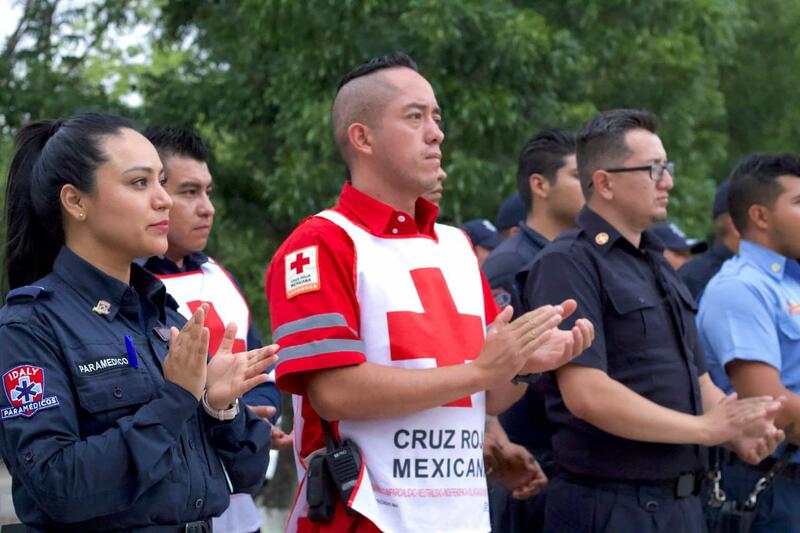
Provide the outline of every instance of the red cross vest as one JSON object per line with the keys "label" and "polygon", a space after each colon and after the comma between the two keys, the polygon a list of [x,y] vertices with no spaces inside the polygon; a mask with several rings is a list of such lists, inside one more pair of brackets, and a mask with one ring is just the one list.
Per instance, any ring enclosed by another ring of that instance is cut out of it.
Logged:
{"label": "red cross vest", "polygon": [[[354,242],[356,255],[356,289],[360,312],[360,334],[367,360],[371,363],[410,369],[420,369],[464,363],[476,358],[483,344],[486,326],[483,287],[477,261],[468,239],[459,229],[437,224],[435,229],[438,240],[425,236],[391,238],[372,235],[335,211],[324,211],[318,215],[340,226]],[[487,532],[490,528],[486,483],[482,455],[485,418],[485,393],[480,392],[445,405],[398,418],[371,420],[339,420],[340,437],[352,439],[360,449],[365,467],[350,503],[352,508],[368,518],[383,531],[408,531]]]}
{"label": "red cross vest", "polygon": [[237,353],[246,350],[246,340],[250,322],[250,313],[246,301],[228,273],[210,257],[198,270],[173,274],[156,275],[165,285],[168,293],[179,303],[179,312],[188,319],[202,303],[209,304],[205,325],[210,330],[209,354],[215,354],[223,338],[225,326],[230,322],[235,322],[237,326],[236,338],[233,351]]}

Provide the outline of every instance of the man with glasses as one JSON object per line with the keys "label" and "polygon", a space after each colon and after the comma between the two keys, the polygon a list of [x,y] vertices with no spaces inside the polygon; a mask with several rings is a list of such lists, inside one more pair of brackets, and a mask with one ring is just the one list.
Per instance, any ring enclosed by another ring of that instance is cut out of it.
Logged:
{"label": "man with glasses", "polygon": [[775,448],[784,435],[772,422],[783,404],[769,396],[739,400],[722,392],[709,379],[694,323],[694,300],[662,255],[662,247],[646,228],[666,217],[674,169],[656,132],[655,116],[639,110],[614,110],[598,114],[580,132],[577,142],[578,173],[587,203],[578,216],[576,229],[562,234],[539,254],[530,271],[524,292],[529,304],[536,306],[570,297],[580,302],[575,315],[592,321],[597,332],[594,344],[573,361],[543,378],[548,418],[556,425],[553,443],[557,472],[549,487],[545,515],[545,531],[655,531],[692,532],[705,530],[698,488],[707,464],[706,446],[725,444],[747,462],[756,463]]}

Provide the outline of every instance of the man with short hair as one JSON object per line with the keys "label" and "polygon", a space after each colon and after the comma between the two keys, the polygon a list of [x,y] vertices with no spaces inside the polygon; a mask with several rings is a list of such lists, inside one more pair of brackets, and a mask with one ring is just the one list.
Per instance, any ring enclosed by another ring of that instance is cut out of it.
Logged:
{"label": "man with short hair", "polygon": [[694,322],[694,300],[663,256],[661,246],[646,229],[666,217],[674,169],[657,134],[655,116],[639,110],[613,110],[597,114],[580,131],[577,144],[578,172],[587,203],[578,216],[576,228],[561,235],[537,256],[528,278],[524,296],[535,306],[573,296],[581,303],[576,314],[596,324],[596,341],[582,355],[544,378],[548,418],[556,425],[553,448],[558,470],[549,485],[544,530],[556,532],[633,531],[697,532],[705,529],[698,488],[707,466],[707,446],[727,444],[745,460],[756,463],[775,448],[784,435],[772,423],[782,404],[767,397],[738,400],[718,389],[708,377]]}
{"label": "man with short hair", "polygon": [[515,277],[524,266],[531,262],[542,248],[561,233],[575,226],[575,218],[584,202],[577,174],[575,155],[575,135],[571,132],[556,128],[540,131],[524,145],[519,155],[517,177],[518,196],[522,203],[525,215],[516,222],[517,231],[501,243],[489,257],[483,269],[497,302],[501,307],[510,304],[515,308],[515,317],[525,312]]}
{"label": "man with short hair", "polygon": [[[280,247],[267,269],[265,286],[273,324],[273,339],[282,346],[277,372],[278,386],[294,394],[299,493],[289,521],[288,531],[488,531],[489,525],[481,445],[486,412],[496,413],[518,398],[526,386],[511,383],[514,375],[562,365],[591,342],[592,328],[585,320],[568,332],[554,327],[575,309],[572,300],[539,309],[510,324],[511,308],[498,313],[467,238],[461,230],[435,223],[438,208],[420,196],[433,190],[441,179],[441,112],[432,88],[407,55],[398,53],[373,60],[354,69],[340,84],[331,113],[335,138],[351,176],[335,207],[305,220]],[[324,487],[315,483],[330,470],[324,465],[346,459],[332,502],[335,506],[332,518],[321,504]],[[316,458],[325,453],[325,464]]]}
{"label": "man with short hair", "polygon": [[[496,302],[501,306],[511,303],[517,316],[528,310],[521,297],[521,290],[530,264],[539,252],[553,239],[566,230],[574,227],[576,217],[584,202],[577,173],[574,133],[557,128],[540,131],[525,143],[519,154],[517,176],[518,195],[526,209],[526,216],[517,223],[518,231],[500,244],[489,256],[483,268]],[[498,417],[510,440],[514,443],[523,445],[534,456],[547,473],[551,473],[552,451],[550,440],[553,430],[545,415],[544,397],[538,383],[529,387],[523,398]],[[510,497],[508,492],[490,485],[493,529],[497,531],[539,531],[543,527],[545,494],[541,494],[522,501]]]}
{"label": "man with short hair", "polygon": [[[236,281],[221,265],[204,253],[214,221],[215,209],[212,200],[213,180],[207,164],[208,151],[201,138],[193,133],[176,128],[150,128],[144,134],[156,148],[162,160],[167,180],[165,187],[172,199],[168,237],[168,248],[165,256],[148,258],[144,266],[162,280],[168,292],[179,303],[179,311],[188,317],[203,303],[209,305],[205,324],[210,333],[209,353],[213,356],[222,338],[226,324],[236,322],[237,330],[233,351],[237,352],[260,347],[262,343],[255,324],[251,321],[249,308]],[[232,494],[230,507],[219,517],[213,519],[213,528],[232,533],[247,533],[260,530],[261,524],[260,514],[250,494]],[[272,380],[252,389],[244,398],[256,414],[275,422],[280,411],[280,394]],[[291,437],[272,426],[273,447],[288,448],[291,444]]]}
{"label": "man with short hair", "polygon": [[[727,261],[709,283],[701,301],[697,321],[711,376],[727,392],[737,392],[740,397],[767,395],[788,397],[786,407],[776,420],[776,426],[800,426],[800,265],[794,260],[800,256],[800,158],[794,155],[755,154],[744,159],[731,174],[728,195],[730,215],[741,237],[738,255]],[[752,532],[800,531],[800,454],[795,454],[787,468],[776,479],[771,489],[761,495]],[[776,462],[773,456],[753,467],[734,460],[722,463],[722,485],[729,499],[744,501],[760,479]]]}
{"label": "man with short hair", "polygon": [[715,194],[712,211],[714,241],[709,250],[694,257],[679,269],[678,273],[695,298],[699,301],[705,287],[710,280],[719,270],[724,262],[738,252],[740,236],[729,213],[727,196],[729,180],[725,179],[719,186]]}
{"label": "man with short hair", "polygon": [[661,222],[654,225],[650,228],[651,233],[657,237],[664,248],[663,254],[673,269],[677,271],[690,260],[694,254],[698,254],[707,250],[707,243],[698,239],[688,238],[681,228],[674,222]]}

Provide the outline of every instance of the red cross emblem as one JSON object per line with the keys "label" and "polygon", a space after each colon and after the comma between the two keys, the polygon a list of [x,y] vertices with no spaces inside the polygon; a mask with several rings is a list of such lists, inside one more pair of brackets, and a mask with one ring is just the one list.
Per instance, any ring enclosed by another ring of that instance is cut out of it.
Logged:
{"label": "red cross emblem", "polygon": [[[423,308],[423,313],[400,311],[387,312],[391,359],[396,361],[425,358],[434,358],[438,367],[460,364],[476,358],[482,347],[484,341],[483,320],[477,315],[460,314],[456,306],[441,270],[437,268],[423,268],[411,271],[411,276]],[[465,397],[445,405],[455,407],[471,407],[471,397]]]}
{"label": "red cross emblem", "polygon": [[296,256],[295,261],[290,264],[290,268],[295,270],[298,275],[302,273],[306,265],[310,264],[310,259],[305,257],[301,253]]}
{"label": "red cross emblem", "polygon": [[318,246],[315,245],[296,250],[284,256],[285,267],[286,298],[289,299],[304,293],[316,291],[320,289],[320,276],[318,266]]}

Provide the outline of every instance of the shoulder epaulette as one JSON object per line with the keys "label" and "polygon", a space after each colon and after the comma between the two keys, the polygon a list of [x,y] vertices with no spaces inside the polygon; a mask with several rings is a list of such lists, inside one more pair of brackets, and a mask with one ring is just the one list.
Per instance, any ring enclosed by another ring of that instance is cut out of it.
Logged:
{"label": "shoulder epaulette", "polygon": [[52,292],[51,289],[39,286],[31,285],[16,288],[10,291],[6,295],[6,304],[11,305],[28,301],[34,301]]}

